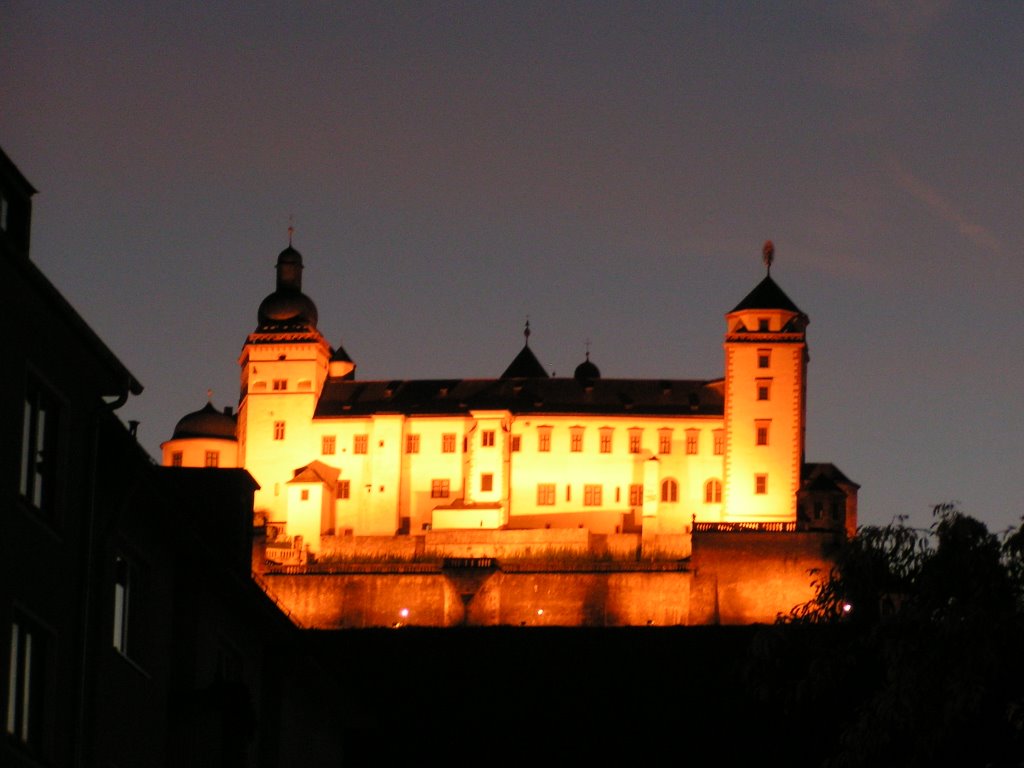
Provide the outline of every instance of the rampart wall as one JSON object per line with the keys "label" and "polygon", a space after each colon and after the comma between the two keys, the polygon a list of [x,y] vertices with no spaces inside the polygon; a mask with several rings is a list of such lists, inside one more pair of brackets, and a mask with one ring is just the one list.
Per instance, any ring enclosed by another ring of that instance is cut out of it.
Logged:
{"label": "rampart wall", "polygon": [[[695,534],[692,557],[679,560],[608,556],[585,558],[586,530],[514,531],[515,537],[495,537],[484,532],[445,532],[434,539],[431,553],[444,557],[434,562],[338,562],[267,572],[262,578],[271,594],[304,626],[325,629],[402,626],[659,626],[768,623],[813,596],[812,580],[829,568],[835,545],[833,534],[817,532],[797,533],[732,532]],[[624,540],[600,543],[632,554],[639,550]],[[550,545],[561,557],[536,556],[538,543]],[[364,542],[367,551],[384,552],[373,542]],[[509,556],[529,551],[531,558]]]}

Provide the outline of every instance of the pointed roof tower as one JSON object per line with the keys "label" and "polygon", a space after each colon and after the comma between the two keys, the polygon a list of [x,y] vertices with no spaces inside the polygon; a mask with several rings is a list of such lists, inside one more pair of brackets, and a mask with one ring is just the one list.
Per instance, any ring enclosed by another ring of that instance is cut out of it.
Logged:
{"label": "pointed roof tower", "polygon": [[524,330],[525,345],[502,374],[500,379],[523,378],[549,378],[547,373],[528,345],[530,333],[529,321],[527,319]]}
{"label": "pointed roof tower", "polygon": [[771,267],[774,260],[774,244],[769,240],[763,245],[763,259],[766,266],[766,276],[731,310],[727,314],[727,318],[733,318],[736,322],[730,322],[730,329],[736,331],[769,330],[760,326],[767,320],[762,314],[767,312],[774,316],[771,326],[772,331],[802,331],[809,323],[809,318],[786,294],[770,276]]}

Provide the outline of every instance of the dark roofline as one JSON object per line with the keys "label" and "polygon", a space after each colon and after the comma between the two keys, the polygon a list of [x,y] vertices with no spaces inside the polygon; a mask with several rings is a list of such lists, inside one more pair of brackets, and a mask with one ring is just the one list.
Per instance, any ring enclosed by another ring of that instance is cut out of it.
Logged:
{"label": "dark roofline", "polygon": [[11,172],[17,182],[23,186],[28,196],[30,197],[38,192],[22,173],[15,163],[11,160],[1,146],[0,148],[0,159],[7,167],[9,172]]}

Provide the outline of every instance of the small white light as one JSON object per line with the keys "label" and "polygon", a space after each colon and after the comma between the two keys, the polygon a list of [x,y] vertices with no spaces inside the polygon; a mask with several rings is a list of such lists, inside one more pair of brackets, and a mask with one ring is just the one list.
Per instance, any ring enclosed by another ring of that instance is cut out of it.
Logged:
{"label": "small white light", "polygon": [[842,611],[847,614],[851,612],[852,610],[852,605],[849,603],[844,603],[842,607]]}
{"label": "small white light", "polygon": [[543,615],[544,612],[543,609],[539,609],[538,608],[537,613],[538,616]]}
{"label": "small white light", "polygon": [[403,618],[407,618],[409,614],[409,609],[405,608],[404,608],[399,611],[401,617]]}

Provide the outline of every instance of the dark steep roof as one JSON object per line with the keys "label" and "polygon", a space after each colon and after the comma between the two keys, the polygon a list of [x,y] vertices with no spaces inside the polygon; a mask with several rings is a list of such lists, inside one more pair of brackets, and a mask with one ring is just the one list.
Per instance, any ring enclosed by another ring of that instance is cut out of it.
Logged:
{"label": "dark steep roof", "polygon": [[843,490],[843,486],[851,486],[859,489],[859,484],[851,480],[832,463],[814,463],[806,462],[802,469],[802,486],[804,490],[817,491]]}
{"label": "dark steep roof", "polygon": [[573,378],[544,378],[522,379],[464,379],[393,381],[358,381],[335,378],[326,381],[313,418],[333,418],[381,413],[399,413],[407,415],[448,415],[466,413],[472,410],[508,410],[514,413],[560,414],[579,413],[619,416],[633,414],[680,416],[721,416],[723,412],[723,381],[624,379],[599,379],[582,383]]}
{"label": "dark steep roof", "polygon": [[524,345],[522,349],[509,365],[501,376],[501,379],[524,378],[548,378],[547,372],[527,345]]}
{"label": "dark steep roof", "polygon": [[767,275],[729,314],[741,311],[755,309],[775,309],[791,311],[802,315],[803,313],[771,278]]}

